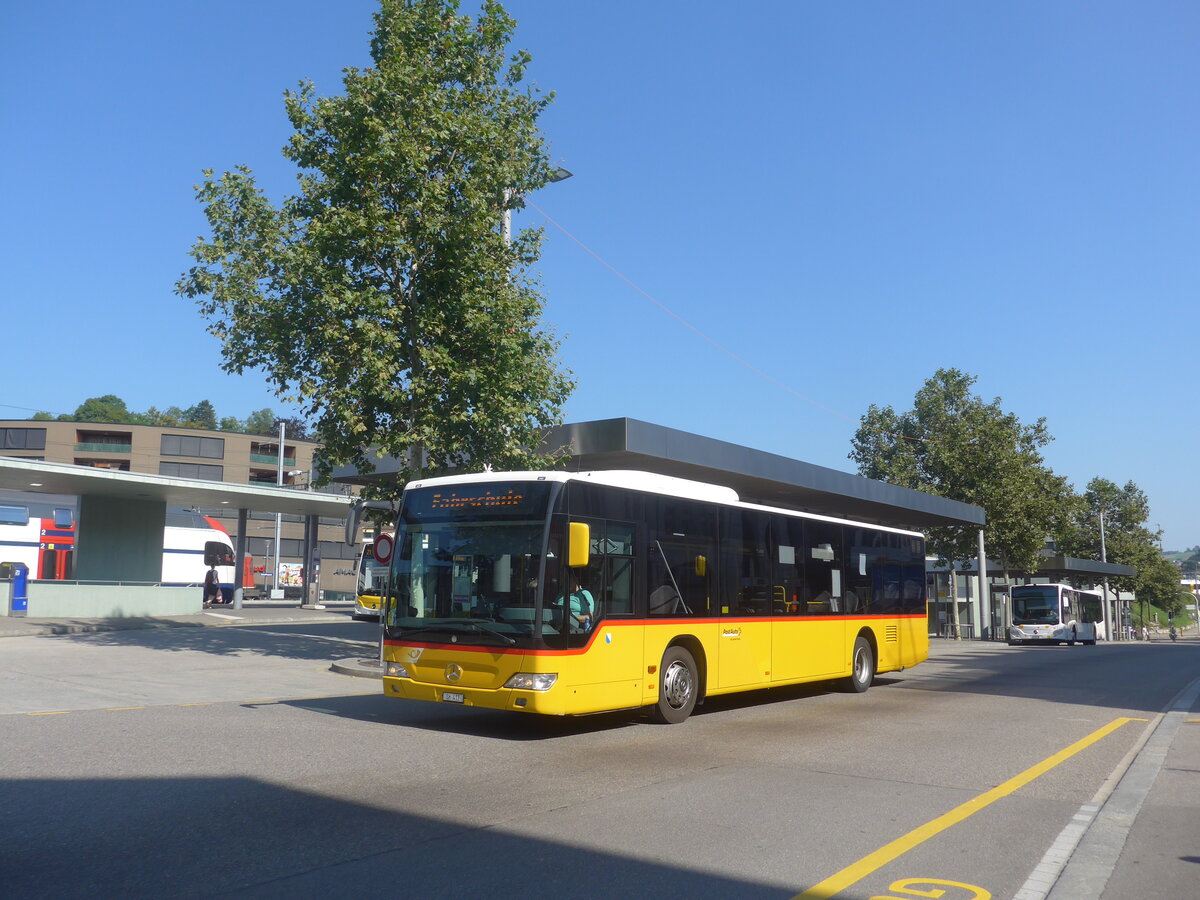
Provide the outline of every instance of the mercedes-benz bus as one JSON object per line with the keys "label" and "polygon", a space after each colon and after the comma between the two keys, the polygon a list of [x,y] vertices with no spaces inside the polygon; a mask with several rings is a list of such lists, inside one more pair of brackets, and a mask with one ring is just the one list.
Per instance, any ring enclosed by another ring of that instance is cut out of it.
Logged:
{"label": "mercedes-benz bus", "polygon": [[[380,612],[380,608],[388,577],[388,560],[391,554],[392,536],[388,534],[381,534],[366,539],[360,551],[355,573],[356,588],[353,615],[354,619],[378,619]],[[380,548],[382,559],[377,559],[375,554],[376,547]]]}
{"label": "mercedes-benz bus", "polygon": [[1008,631],[1008,644],[1013,645],[1039,643],[1072,645],[1077,642],[1089,645],[1108,638],[1105,634],[1102,597],[1099,592],[1077,589],[1065,584],[1013,585],[1009,590],[1009,603],[1011,622]]}
{"label": "mercedes-benz bus", "polygon": [[850,691],[865,692],[878,672],[901,670],[925,661],[928,651],[923,536],[914,532],[744,502],[729,488],[639,471],[489,473],[418,480],[403,491],[382,615],[383,690],[387,696],[472,707],[562,716],[647,707],[661,723],[683,722],[706,697],[805,682],[838,681]]}

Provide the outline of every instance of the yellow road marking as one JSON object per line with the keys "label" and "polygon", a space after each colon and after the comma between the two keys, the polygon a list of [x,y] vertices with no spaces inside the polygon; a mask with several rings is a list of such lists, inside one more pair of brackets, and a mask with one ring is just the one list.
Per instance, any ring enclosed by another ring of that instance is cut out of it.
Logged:
{"label": "yellow road marking", "polygon": [[884,846],[793,898],[793,900],[827,900],[922,843],[1028,784],[1055,767],[1130,722],[1148,720],[1121,717],[996,787],[968,801]]}
{"label": "yellow road marking", "polygon": [[[952,887],[970,891],[973,895],[966,900],[990,900],[992,893],[980,887],[959,882],[938,879],[916,878],[907,878],[895,882],[887,889],[910,898],[914,896],[935,899],[943,897],[946,893],[941,887]],[[905,898],[888,895],[877,895],[869,900],[905,900]]]}
{"label": "yellow road marking", "polygon": [[142,706],[130,706],[128,707],[121,707],[105,708],[105,711],[121,711],[138,710],[145,709],[148,707]]}
{"label": "yellow road marking", "polygon": [[62,715],[69,714],[71,710],[63,710],[59,711],[49,711],[28,713],[29,716],[43,716]]}

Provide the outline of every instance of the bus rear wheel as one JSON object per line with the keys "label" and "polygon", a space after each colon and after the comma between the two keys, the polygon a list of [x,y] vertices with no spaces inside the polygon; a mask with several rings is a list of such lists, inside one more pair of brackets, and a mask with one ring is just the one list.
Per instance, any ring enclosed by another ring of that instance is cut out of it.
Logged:
{"label": "bus rear wheel", "polygon": [[659,699],[653,710],[654,719],[663,724],[680,724],[689,717],[697,702],[699,682],[697,665],[689,651],[679,646],[671,646],[665,652],[660,666]]}
{"label": "bus rear wheel", "polygon": [[859,636],[855,642],[852,660],[852,671],[850,676],[845,682],[846,686],[850,691],[858,693],[865,692],[870,686],[874,679],[876,666],[874,654],[869,641],[865,637]]}

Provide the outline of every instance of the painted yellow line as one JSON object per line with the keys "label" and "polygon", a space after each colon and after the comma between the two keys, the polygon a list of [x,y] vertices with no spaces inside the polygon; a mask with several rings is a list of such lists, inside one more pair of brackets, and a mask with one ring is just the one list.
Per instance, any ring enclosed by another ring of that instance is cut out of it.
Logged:
{"label": "painted yellow line", "polygon": [[43,716],[62,715],[69,714],[71,710],[64,710],[60,711],[51,711],[28,713],[29,716]]}
{"label": "painted yellow line", "polygon": [[140,710],[148,708],[144,706],[130,706],[128,707],[123,707],[105,708],[105,711],[119,711]]}
{"label": "painted yellow line", "polygon": [[802,893],[795,896],[792,900],[824,900],[834,896],[920,844],[1021,788],[1083,750],[1130,722],[1148,720],[1121,717],[998,786],[968,801],[884,846]]}
{"label": "painted yellow line", "polygon": [[213,705],[213,702],[194,702],[190,703],[186,703],[178,704],[178,706],[185,707],[195,707]]}

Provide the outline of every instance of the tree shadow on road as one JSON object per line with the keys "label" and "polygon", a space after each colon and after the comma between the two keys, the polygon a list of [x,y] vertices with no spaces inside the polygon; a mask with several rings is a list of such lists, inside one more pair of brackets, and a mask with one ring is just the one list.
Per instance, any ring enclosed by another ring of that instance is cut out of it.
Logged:
{"label": "tree shadow on road", "polygon": [[140,648],[167,653],[204,653],[218,656],[269,657],[309,661],[334,660],[357,656],[376,656],[378,644],[378,629],[367,623],[353,623],[348,620],[344,623],[293,625],[225,625],[193,627],[181,626],[92,632],[55,637],[55,640],[76,642],[81,645]]}

